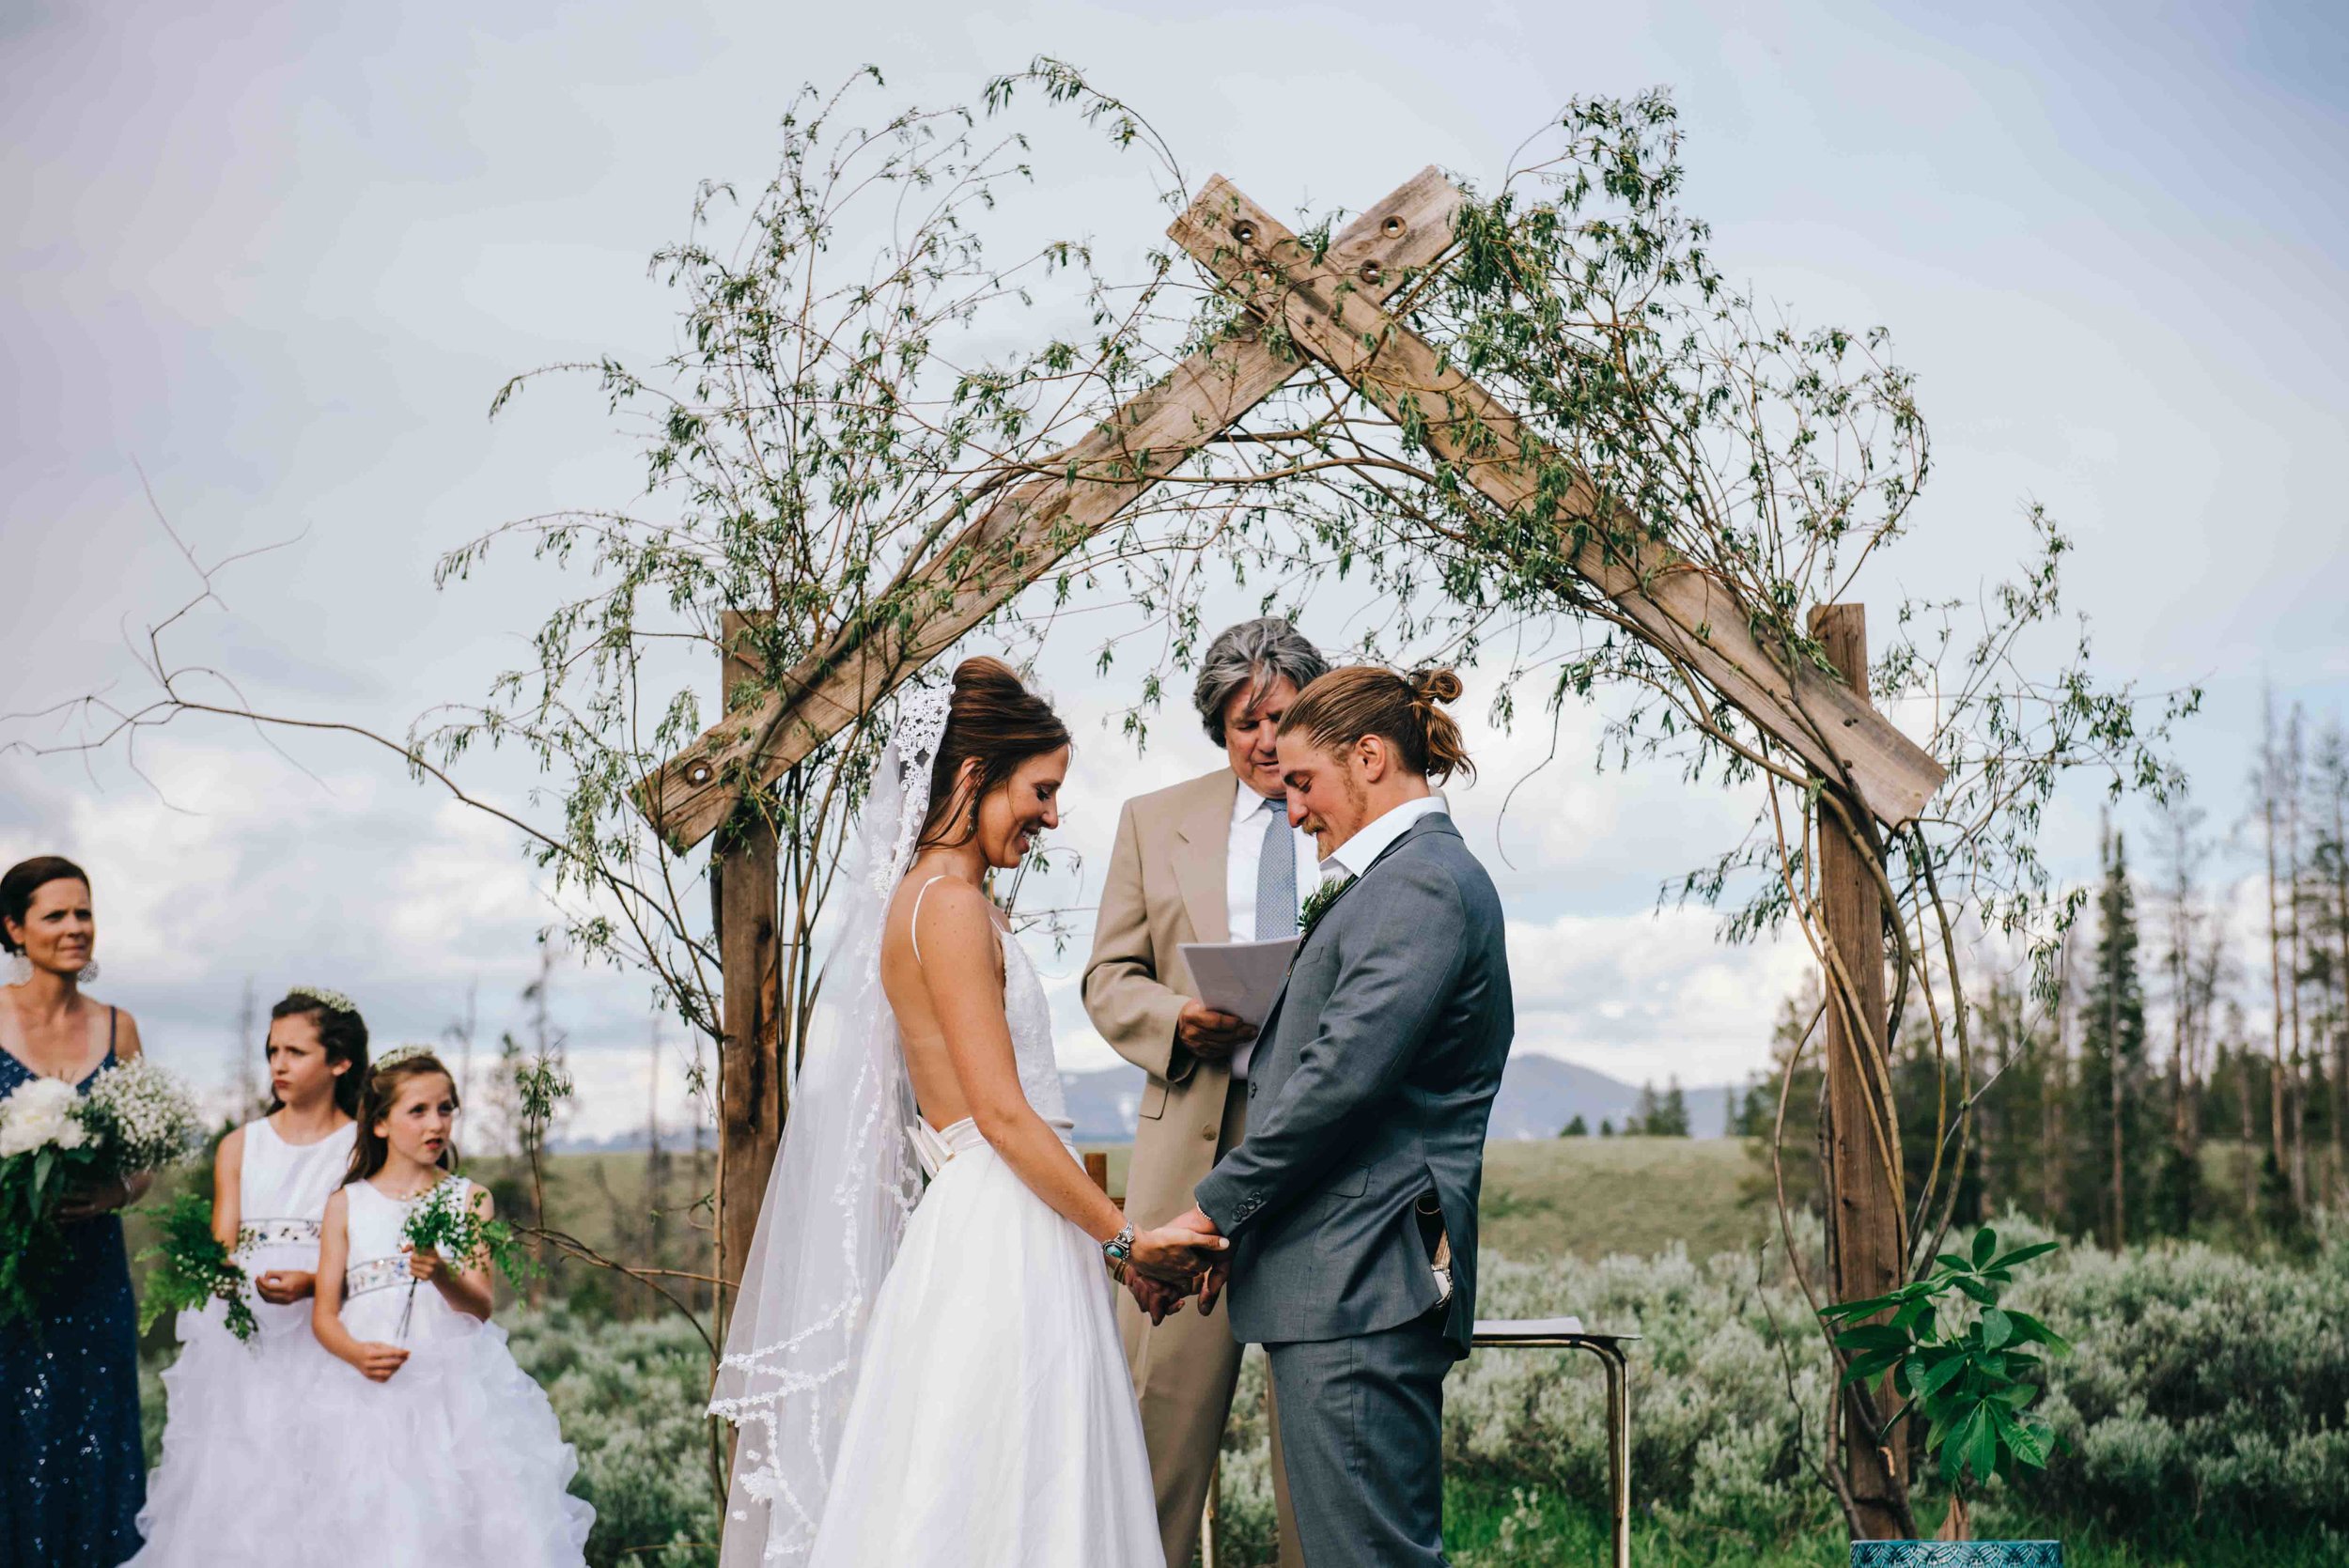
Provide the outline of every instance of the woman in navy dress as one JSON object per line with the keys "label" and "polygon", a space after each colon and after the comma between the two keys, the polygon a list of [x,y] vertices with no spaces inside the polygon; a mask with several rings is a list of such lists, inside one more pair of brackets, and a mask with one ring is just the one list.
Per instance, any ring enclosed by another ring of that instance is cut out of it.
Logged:
{"label": "woman in navy dress", "polygon": [[[138,1399],[135,1309],[117,1210],[146,1186],[143,1179],[77,1193],[68,1199],[64,1265],[35,1284],[36,1318],[0,1327],[0,1568],[114,1568],[138,1549],[136,1519],[146,1491]],[[0,1096],[40,1076],[70,1082],[85,1093],[104,1068],[138,1054],[140,1039],[132,1017],[81,994],[84,981],[95,978],[95,928],[88,877],[69,860],[40,856],[0,876],[0,943],[14,971],[0,988]]]}

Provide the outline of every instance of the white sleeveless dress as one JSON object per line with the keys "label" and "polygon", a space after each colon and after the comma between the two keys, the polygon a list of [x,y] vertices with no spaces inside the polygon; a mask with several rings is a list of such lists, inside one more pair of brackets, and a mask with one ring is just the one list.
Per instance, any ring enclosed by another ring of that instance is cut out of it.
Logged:
{"label": "white sleeveless dress", "polygon": [[[243,1294],[258,1326],[251,1340],[240,1343],[226,1328],[226,1303],[217,1301],[178,1316],[180,1355],[162,1375],[168,1402],[161,1461],[151,1476],[138,1524],[146,1545],[132,1560],[142,1568],[173,1568],[262,1560],[282,1547],[283,1520],[272,1516],[269,1499],[280,1491],[287,1438],[299,1417],[298,1388],[313,1341],[308,1298],[283,1307],[260,1300],[249,1282]],[[263,1117],[243,1126],[239,1182],[240,1233],[234,1257],[251,1281],[271,1269],[316,1270],[323,1207],[348,1169],[356,1129],[350,1124],[309,1144],[289,1144]]]}
{"label": "white sleeveless dress", "polygon": [[417,1282],[405,1335],[398,1328],[410,1284],[400,1234],[414,1203],[394,1200],[363,1180],[345,1187],[349,1252],[341,1322],[359,1341],[398,1343],[412,1354],[386,1383],[374,1383],[312,1341],[300,1452],[302,1525],[263,1561],[335,1563],[336,1568],[581,1568],[595,1510],[567,1491],[577,1466],[544,1392],[516,1364],[502,1328],[454,1310],[430,1282]]}
{"label": "white sleeveless dress", "polygon": [[[1143,1431],[1112,1308],[1112,1289],[1098,1245],[1034,1193],[966,1119],[941,1129],[910,1128],[933,1177],[909,1220],[895,1260],[875,1300],[869,1333],[809,1568],[1165,1568]],[[1055,1056],[1048,999],[1019,943],[1004,935],[1005,1005],[1020,1085],[1032,1108],[1067,1140],[1072,1130]]]}

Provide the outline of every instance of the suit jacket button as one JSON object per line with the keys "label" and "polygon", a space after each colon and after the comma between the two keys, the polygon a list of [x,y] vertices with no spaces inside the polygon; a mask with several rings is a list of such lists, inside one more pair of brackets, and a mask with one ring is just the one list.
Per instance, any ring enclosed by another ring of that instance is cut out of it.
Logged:
{"label": "suit jacket button", "polygon": [[1217,1127],[1212,1124],[1206,1124],[1201,1126],[1201,1135],[1204,1140],[1212,1141],[1217,1137]]}

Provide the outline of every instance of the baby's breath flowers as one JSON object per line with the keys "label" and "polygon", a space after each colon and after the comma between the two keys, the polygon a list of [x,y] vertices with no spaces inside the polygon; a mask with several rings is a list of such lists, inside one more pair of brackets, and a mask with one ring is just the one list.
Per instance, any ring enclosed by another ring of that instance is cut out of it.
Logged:
{"label": "baby's breath flowers", "polygon": [[0,1101],[0,1326],[33,1312],[32,1285],[55,1266],[63,1243],[61,1210],[70,1190],[127,1179],[168,1165],[190,1152],[200,1139],[201,1127],[191,1094],[172,1076],[141,1057],[103,1071],[85,1095],[63,1080],[37,1077]]}
{"label": "baby's breath flowers", "polygon": [[358,1010],[355,1001],[340,991],[321,986],[298,985],[288,987],[288,995],[307,998],[336,1013],[355,1014]]}

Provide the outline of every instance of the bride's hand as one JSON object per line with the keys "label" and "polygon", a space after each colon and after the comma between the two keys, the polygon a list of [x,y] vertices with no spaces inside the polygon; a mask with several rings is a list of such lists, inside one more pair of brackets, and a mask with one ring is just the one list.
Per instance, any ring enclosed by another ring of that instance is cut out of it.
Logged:
{"label": "bride's hand", "polygon": [[1189,1297],[1174,1286],[1163,1284],[1129,1267],[1124,1281],[1139,1307],[1149,1318],[1154,1327],[1162,1323],[1165,1318],[1182,1310]]}
{"label": "bride's hand", "polygon": [[1195,1288],[1197,1278],[1229,1248],[1228,1240],[1208,1231],[1192,1230],[1179,1221],[1136,1234],[1128,1266],[1159,1282],[1178,1287],[1187,1296]]}

